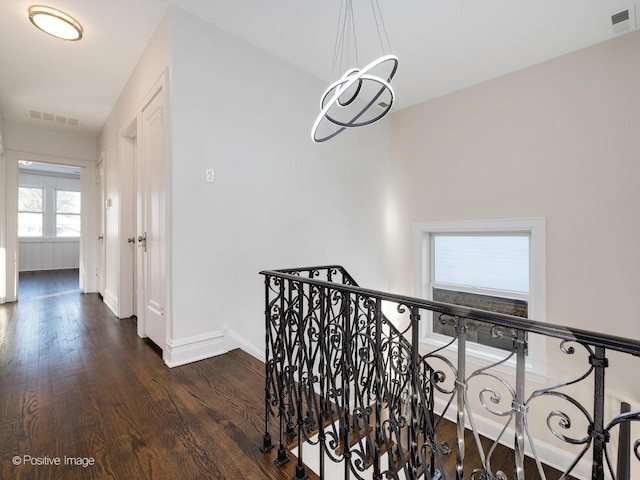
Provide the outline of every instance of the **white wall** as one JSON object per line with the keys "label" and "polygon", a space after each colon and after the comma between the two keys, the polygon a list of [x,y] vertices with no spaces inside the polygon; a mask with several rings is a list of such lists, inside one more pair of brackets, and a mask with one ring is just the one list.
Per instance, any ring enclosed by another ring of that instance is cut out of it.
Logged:
{"label": "white wall", "polygon": [[119,317],[129,317],[132,313],[132,273],[133,259],[132,246],[127,243],[127,238],[136,235],[134,221],[135,200],[133,196],[133,165],[130,158],[121,154],[124,142],[122,135],[135,119],[140,107],[140,103],[156,81],[171,64],[171,19],[169,13],[162,20],[126,84],[98,136],[98,155],[104,154],[105,167],[105,198],[111,201],[111,206],[106,208],[105,223],[106,223],[104,245],[106,257],[105,274],[105,302]]}
{"label": "white wall", "polygon": [[92,135],[62,130],[50,130],[29,125],[12,122],[5,122],[5,145],[6,153],[5,174],[1,180],[3,189],[6,193],[5,217],[6,227],[6,301],[15,301],[17,296],[18,247],[17,236],[17,206],[18,160],[28,160],[34,162],[62,164],[82,167],[81,182],[83,222],[83,235],[80,248],[80,287],[87,292],[96,291],[95,273],[95,240],[97,233],[97,225],[93,214],[96,210],[95,193],[96,138]]}
{"label": "white wall", "polygon": [[[627,337],[640,338],[637,309],[631,307],[640,290],[639,218],[640,139],[640,31],[392,114],[391,136],[392,187],[388,199],[391,282],[393,291],[412,294],[411,223],[420,221],[541,217],[547,218],[547,322]],[[637,377],[638,361],[611,354],[611,367],[607,371],[607,404],[609,419],[623,397],[640,406],[640,389],[627,379]],[[566,379],[572,362],[555,347],[548,346],[549,383]],[[583,383],[583,398],[589,399],[588,383]]]}
{"label": "white wall", "polygon": [[[243,346],[257,354],[264,350],[264,286],[258,272],[263,269],[342,263],[360,282],[373,288],[386,288],[383,255],[383,201],[381,194],[385,179],[388,151],[388,125],[384,122],[356,131],[345,132],[327,144],[317,145],[310,140],[310,129],[318,113],[319,97],[326,87],[325,83],[183,11],[174,10],[172,89],[173,130],[172,219],[172,339],[177,345],[193,339],[211,338],[228,326],[227,336],[240,339]],[[215,183],[204,183],[207,167],[215,169]]]}
{"label": "white wall", "polygon": [[45,239],[21,239],[19,242],[19,272],[74,269],[79,269],[80,247],[80,243],[79,239],[62,238],[49,238]]}
{"label": "white wall", "polygon": [[[161,23],[98,137],[98,149],[106,158],[106,197],[112,201],[106,213],[106,279],[105,300],[120,317],[128,315],[122,307],[124,295],[131,294],[125,283],[130,273],[122,269],[128,263],[126,237],[134,234],[132,213],[134,203],[131,167],[122,152],[122,134],[136,117],[142,100],[165,69],[170,66],[169,84],[171,136],[169,140],[169,239],[166,318],[169,328],[166,360],[171,366],[194,359],[199,355],[213,355],[239,345],[259,355],[264,347],[263,283],[258,273],[261,269],[343,262],[362,283],[382,289],[385,285],[383,253],[382,200],[379,193],[383,186],[388,152],[388,125],[383,122],[364,130],[346,133],[326,145],[315,145],[310,141],[310,129],[316,115],[319,98],[326,84],[179,9],[171,8]],[[206,168],[215,168],[215,183],[204,182]]]}
{"label": "white wall", "polygon": [[6,122],[6,148],[10,150],[72,159],[89,160],[95,163],[97,158],[96,137],[90,134],[73,132],[68,129],[62,130],[53,130],[12,122]]}

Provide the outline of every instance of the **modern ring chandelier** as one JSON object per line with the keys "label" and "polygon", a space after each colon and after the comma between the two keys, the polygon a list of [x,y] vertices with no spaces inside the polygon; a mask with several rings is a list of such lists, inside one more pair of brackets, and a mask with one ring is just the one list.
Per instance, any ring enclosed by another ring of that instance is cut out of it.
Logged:
{"label": "modern ring chandelier", "polygon": [[362,68],[349,67],[349,63],[353,61],[352,53],[358,65],[358,50],[352,0],[343,0],[341,8],[334,53],[334,70],[345,71],[338,80],[330,84],[321,97],[320,106],[321,111],[313,126],[311,134],[313,141],[319,143],[329,140],[348,128],[370,125],[383,117],[391,110],[396,95],[390,83],[396,72],[398,65],[398,58],[394,55],[385,53],[385,47],[390,50],[388,36],[383,22],[378,0],[371,0],[372,10],[383,55],[372,61]]}

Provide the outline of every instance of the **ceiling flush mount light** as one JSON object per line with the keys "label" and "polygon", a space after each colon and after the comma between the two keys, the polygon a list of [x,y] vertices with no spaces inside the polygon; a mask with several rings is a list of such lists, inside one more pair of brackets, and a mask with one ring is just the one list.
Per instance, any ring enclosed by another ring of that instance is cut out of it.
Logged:
{"label": "ceiling flush mount light", "polygon": [[36,5],[29,7],[29,19],[37,28],[48,34],[61,39],[71,41],[76,41],[81,39],[83,35],[83,29],[79,22],[71,16],[61,11],[51,7]]}
{"label": "ceiling flush mount light", "polygon": [[356,39],[352,0],[343,0],[334,53],[334,71],[337,67],[344,73],[326,89],[321,98],[320,105],[321,111],[314,124],[311,132],[312,140],[317,143],[329,140],[348,128],[369,125],[384,117],[391,109],[396,96],[390,83],[398,67],[398,59],[395,55],[385,54],[385,44],[381,30],[386,40],[386,47],[390,50],[389,41],[377,0],[371,2],[377,32],[383,55],[360,68],[350,67],[352,52],[355,56],[355,63],[358,63],[358,45]]}

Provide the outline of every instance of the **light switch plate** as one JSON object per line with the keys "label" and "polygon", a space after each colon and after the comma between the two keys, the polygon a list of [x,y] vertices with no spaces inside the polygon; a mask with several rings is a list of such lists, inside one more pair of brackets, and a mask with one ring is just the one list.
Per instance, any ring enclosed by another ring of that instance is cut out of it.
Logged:
{"label": "light switch plate", "polygon": [[205,181],[208,183],[213,183],[214,181],[214,169],[210,168],[207,168],[205,172]]}

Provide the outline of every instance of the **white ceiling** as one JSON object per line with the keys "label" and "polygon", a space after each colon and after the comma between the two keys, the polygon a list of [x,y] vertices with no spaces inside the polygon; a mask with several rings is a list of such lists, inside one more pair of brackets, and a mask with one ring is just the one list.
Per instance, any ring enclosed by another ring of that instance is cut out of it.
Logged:
{"label": "white ceiling", "polygon": [[[210,22],[328,82],[335,79],[332,61],[341,0],[135,0],[46,0],[45,4],[56,7],[76,17],[84,27],[85,37],[79,42],[63,42],[40,32],[30,24],[27,14],[28,7],[40,0],[1,0],[0,5],[0,110],[7,121],[31,123],[41,126],[97,134],[155,29],[171,3],[205,19]],[[638,0],[379,0],[393,52],[401,61],[393,83],[397,98],[394,108],[403,108],[613,38],[610,15],[626,7],[632,6],[631,28],[635,29]],[[353,0],[360,67],[382,54],[372,16],[371,0]],[[28,109],[81,120],[81,127],[66,126],[56,122],[28,119]]]}

